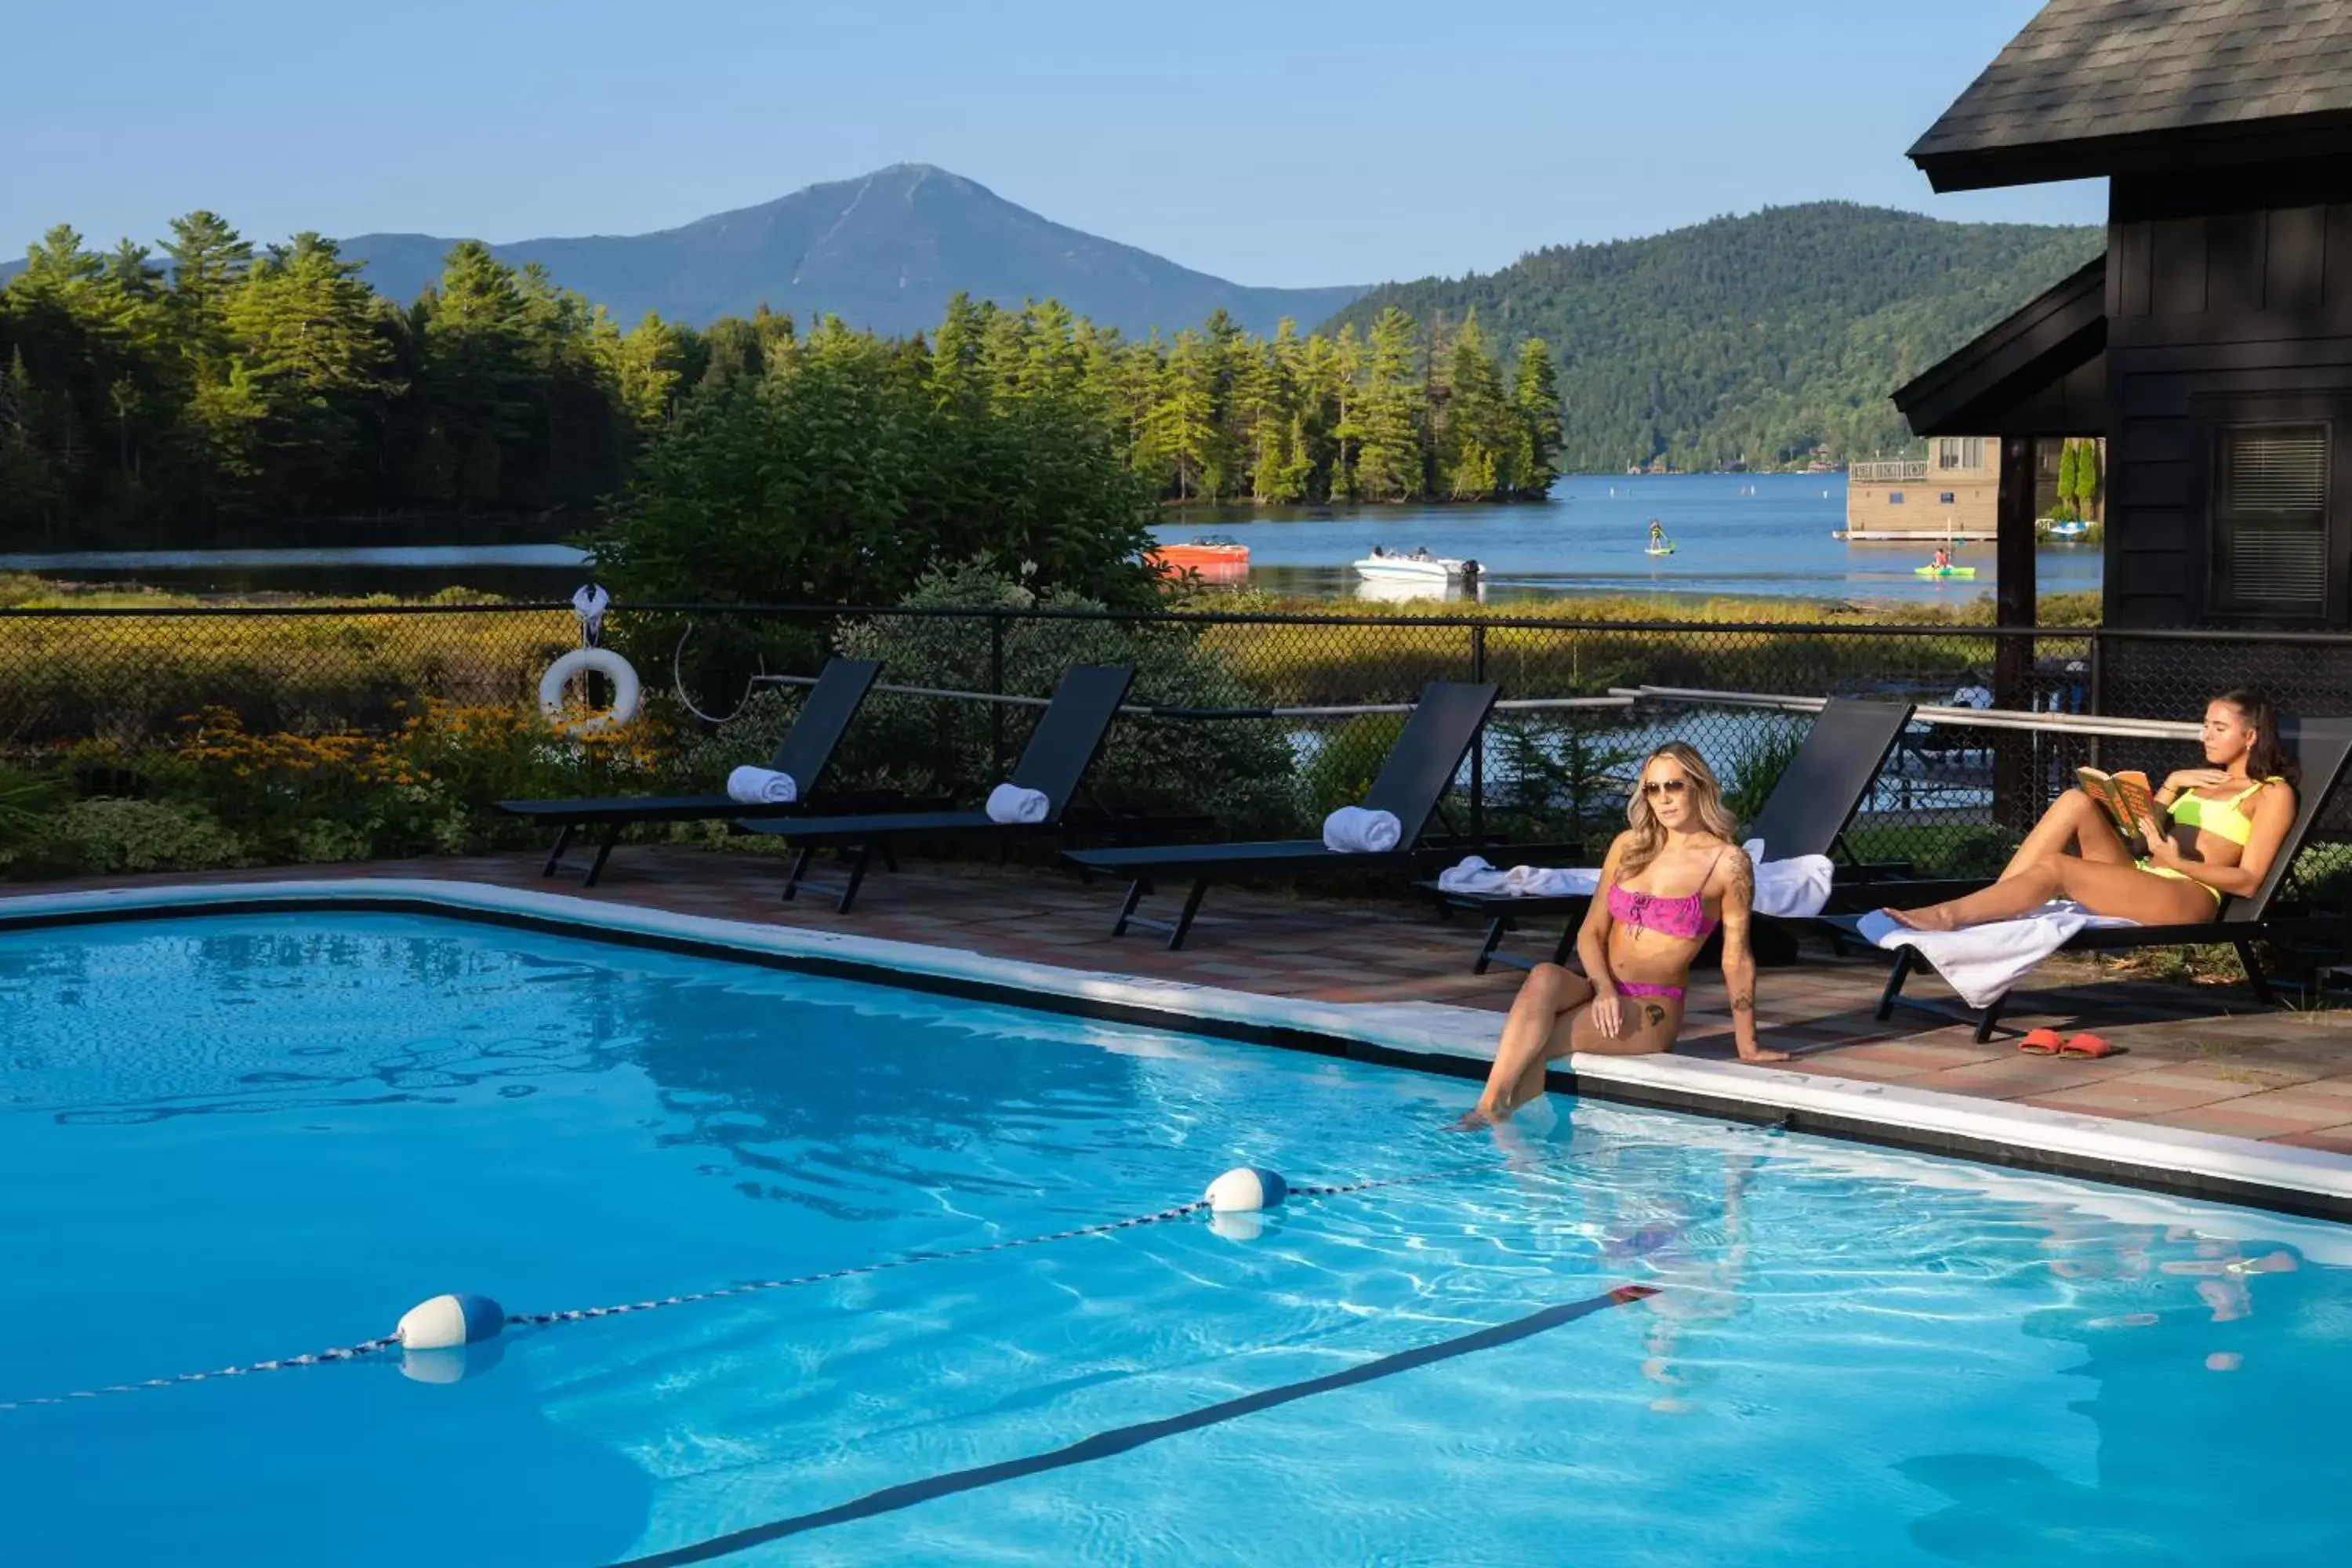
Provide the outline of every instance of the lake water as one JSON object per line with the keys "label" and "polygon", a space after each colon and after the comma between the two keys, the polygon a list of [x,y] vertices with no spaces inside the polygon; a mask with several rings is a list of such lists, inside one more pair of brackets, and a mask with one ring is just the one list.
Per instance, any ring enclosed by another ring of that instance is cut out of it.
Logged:
{"label": "lake water", "polygon": [[[1156,533],[1177,542],[1204,532],[1232,536],[1251,547],[1249,585],[1281,594],[1332,598],[1364,596],[1366,585],[1349,565],[1377,544],[1480,561],[1490,602],[1608,595],[1780,596],[1824,601],[1966,602],[1994,589],[1994,550],[1989,543],[1962,546],[1956,559],[1978,569],[1974,580],[1924,580],[1912,573],[1929,554],[1927,544],[1849,544],[1832,536],[1844,523],[1844,476],[1701,475],[1646,477],[1568,476],[1547,502],[1525,504],[1185,509],[1171,512]],[[504,538],[495,542],[368,544],[343,542],[290,548],[170,549],[0,553],[0,569],[78,581],[141,584],[198,595],[272,592],[421,596],[452,585],[524,598],[565,598],[581,581],[583,555],[569,545]],[[2101,549],[2095,545],[2046,545],[2038,552],[2041,592],[2095,591],[2101,585]],[[1660,519],[1677,547],[1674,556],[1646,556],[1648,521]]]}
{"label": "lake water", "polygon": [[[1978,568],[1974,580],[1927,580],[1916,576],[1932,544],[1848,543],[1832,535],[1844,526],[1844,476],[1690,475],[1645,477],[1572,476],[1562,479],[1548,501],[1526,504],[1185,509],[1155,531],[1165,540],[1178,542],[1205,532],[1228,536],[1250,547],[1249,585],[1275,592],[1331,597],[1364,595],[1365,585],[1349,566],[1378,543],[1393,552],[1425,547],[1435,554],[1480,561],[1492,601],[1617,594],[1773,596],[1854,601],[1966,602],[1995,587],[1994,547],[1988,543],[1961,546],[1955,561]],[[2044,545],[2037,562],[2039,592],[2096,591],[2102,583],[2098,545]],[[1677,550],[1671,557],[1647,556],[1648,522],[1661,521]]]}

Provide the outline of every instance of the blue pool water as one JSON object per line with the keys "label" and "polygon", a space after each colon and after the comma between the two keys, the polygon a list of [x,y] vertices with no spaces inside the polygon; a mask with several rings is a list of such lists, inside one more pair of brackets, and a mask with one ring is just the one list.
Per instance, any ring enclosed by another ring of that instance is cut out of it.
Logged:
{"label": "blue pool water", "polygon": [[1052,1232],[1164,1208],[1245,1161],[1321,1184],[1438,1175],[1288,1206],[1253,1241],[1183,1220],[510,1336],[497,1364],[454,1384],[411,1381],[387,1358],[0,1410],[0,1561],[33,1563],[377,1564],[1253,1563],[2145,1564],[2345,1560],[2352,1517],[2340,1494],[2342,1412],[2352,1405],[2352,1236],[2340,1227],[1580,1102],[1508,1144],[1442,1131],[1468,1086],[1399,1071],[528,933],[397,916],[288,916],[151,922],[0,937],[0,1401],[104,1386],[357,1342],[436,1290],[479,1289],[522,1311],[617,1302]]}

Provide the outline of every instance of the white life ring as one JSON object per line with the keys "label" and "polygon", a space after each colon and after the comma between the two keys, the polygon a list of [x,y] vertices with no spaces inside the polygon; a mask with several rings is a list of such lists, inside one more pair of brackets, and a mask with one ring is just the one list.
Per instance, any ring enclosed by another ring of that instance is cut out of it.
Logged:
{"label": "white life ring", "polygon": [[[565,653],[550,666],[541,679],[537,695],[541,711],[559,732],[568,735],[593,734],[626,724],[636,716],[641,701],[641,682],[632,666],[618,653],[603,647],[583,647]],[[613,704],[605,712],[575,721],[565,718],[565,688],[573,677],[593,671],[606,676],[614,687]]]}

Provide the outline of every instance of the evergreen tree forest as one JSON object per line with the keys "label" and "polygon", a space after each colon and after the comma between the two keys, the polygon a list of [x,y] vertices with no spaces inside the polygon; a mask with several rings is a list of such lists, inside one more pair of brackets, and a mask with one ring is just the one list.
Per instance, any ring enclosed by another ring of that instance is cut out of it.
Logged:
{"label": "evergreen tree forest", "polygon": [[[694,328],[650,314],[626,328],[535,266],[512,267],[471,240],[453,247],[436,281],[407,306],[377,295],[332,241],[311,233],[258,247],[214,213],[177,218],[160,246],[91,250],[69,226],[52,229],[0,293],[0,529],[16,544],[83,542],[118,527],[448,515],[551,519],[584,530],[691,401],[788,363],[802,342],[791,318],[764,310]],[[1015,311],[957,298],[935,335],[890,345],[1008,405],[1042,396],[1090,408],[1142,487],[1159,499],[1282,501],[1509,499],[1546,493],[1560,443],[1559,389],[1546,344],[1524,341],[1501,363],[1475,312],[1433,335],[1399,309],[1329,333],[1246,334],[1223,314],[1163,340],[1130,341],[1047,301]]]}
{"label": "evergreen tree forest", "polygon": [[1500,347],[1531,335],[1552,346],[1567,418],[1559,466],[1570,471],[1616,471],[1634,463],[1706,470],[1742,461],[1759,468],[1801,461],[1823,447],[1835,461],[1917,450],[1889,394],[2101,253],[2104,229],[1952,222],[1843,202],[1767,209],[1641,239],[1543,248],[1496,272],[1386,285],[1370,291],[1322,328],[1367,330],[1386,310],[1400,308],[1431,329],[1475,312]]}

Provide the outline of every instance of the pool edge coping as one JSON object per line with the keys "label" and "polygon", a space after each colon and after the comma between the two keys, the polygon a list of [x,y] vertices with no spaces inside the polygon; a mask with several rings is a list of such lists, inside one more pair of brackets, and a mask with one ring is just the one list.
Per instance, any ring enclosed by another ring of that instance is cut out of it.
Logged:
{"label": "pool edge coping", "polygon": [[[363,877],[318,880],[180,884],[0,897],[0,932],[175,915],[220,915],[310,908],[427,912],[680,952],[1367,1060],[1461,1078],[1482,1078],[1493,1056],[1497,1014],[1439,1003],[1331,1003],[1001,958],[957,948],[667,911],[640,905],[449,879]],[[2352,1155],[1883,1083],[1670,1055],[1633,1058],[1578,1058],[1549,1079],[1559,1092],[1741,1121],[2328,1219],[2352,1221]]]}

